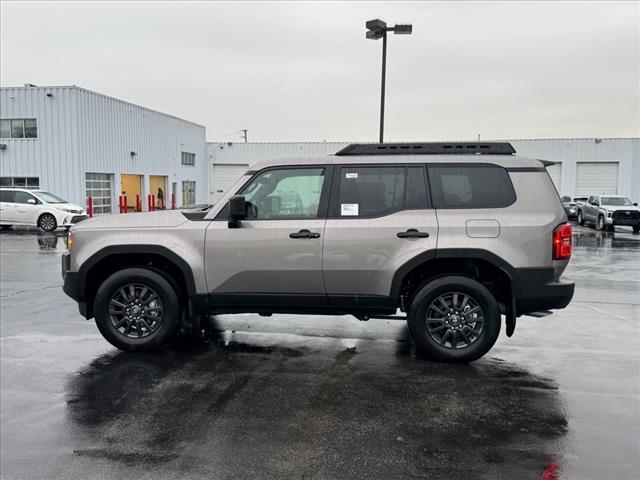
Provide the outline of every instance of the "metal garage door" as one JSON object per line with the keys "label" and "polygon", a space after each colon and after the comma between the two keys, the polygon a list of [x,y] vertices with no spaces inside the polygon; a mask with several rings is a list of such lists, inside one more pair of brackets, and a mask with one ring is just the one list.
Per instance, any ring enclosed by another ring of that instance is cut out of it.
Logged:
{"label": "metal garage door", "polygon": [[577,162],[576,185],[576,195],[589,195],[612,194],[617,194],[618,178],[618,162]]}
{"label": "metal garage door", "polygon": [[113,174],[95,173],[86,172],[85,175],[85,182],[86,196],[93,198],[93,212],[95,215],[104,214],[112,213]]}
{"label": "metal garage door", "polygon": [[557,163],[546,167],[547,171],[549,174],[558,192],[561,193],[561,177],[562,163]]}
{"label": "metal garage door", "polygon": [[243,164],[213,164],[213,189],[214,195],[213,199],[216,203],[236,181],[247,171],[249,165]]}

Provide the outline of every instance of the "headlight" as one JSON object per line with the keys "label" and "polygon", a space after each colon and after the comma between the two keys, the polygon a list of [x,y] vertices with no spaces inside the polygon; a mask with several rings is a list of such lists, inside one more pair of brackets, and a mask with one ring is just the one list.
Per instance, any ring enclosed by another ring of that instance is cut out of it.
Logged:
{"label": "headlight", "polygon": [[58,209],[67,213],[74,213],[74,209],[67,208],[61,207],[57,207]]}

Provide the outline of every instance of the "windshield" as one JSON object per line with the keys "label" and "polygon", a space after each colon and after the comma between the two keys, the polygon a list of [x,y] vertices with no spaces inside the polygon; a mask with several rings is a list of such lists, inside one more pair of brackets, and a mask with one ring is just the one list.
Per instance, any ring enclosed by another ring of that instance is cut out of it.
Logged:
{"label": "windshield", "polygon": [[45,203],[54,204],[68,203],[67,201],[49,192],[43,191],[37,191],[39,192],[34,192],[34,193],[39,199]]}
{"label": "windshield", "polygon": [[601,197],[601,205],[618,206],[632,206],[632,203],[629,198],[625,197]]}

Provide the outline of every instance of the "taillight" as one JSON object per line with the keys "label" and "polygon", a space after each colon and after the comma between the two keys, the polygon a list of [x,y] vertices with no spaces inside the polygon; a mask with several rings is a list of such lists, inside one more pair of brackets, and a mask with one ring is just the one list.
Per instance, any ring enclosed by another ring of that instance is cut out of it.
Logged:
{"label": "taillight", "polygon": [[561,224],[553,232],[553,260],[561,260],[570,259],[572,252],[572,228],[571,224]]}

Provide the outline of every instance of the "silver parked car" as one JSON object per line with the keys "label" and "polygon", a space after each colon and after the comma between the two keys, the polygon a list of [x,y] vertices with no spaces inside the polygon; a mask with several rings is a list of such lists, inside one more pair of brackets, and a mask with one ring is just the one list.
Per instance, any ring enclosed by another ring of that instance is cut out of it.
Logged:
{"label": "silver parked car", "polygon": [[63,258],[64,291],[78,302],[80,311],[87,319],[95,317],[98,328],[108,341],[125,351],[158,349],[178,332],[183,312],[197,325],[200,315],[223,313],[279,313],[353,315],[363,321],[372,318],[405,318],[418,348],[436,360],[467,362],[484,355],[496,342],[504,315],[507,336],[513,333],[517,316],[566,307],[572,297],[575,284],[559,280],[571,256],[571,227],[542,161],[518,157],[508,143],[354,144],[327,158],[275,160],[251,167],[217,204],[203,211],[172,211],[93,218],[72,228],[68,251]]}
{"label": "silver parked car", "polygon": [[633,203],[628,197],[619,195],[591,195],[586,203],[579,205],[577,214],[578,224],[583,225],[587,222],[594,224],[600,230],[612,229],[616,226],[627,226],[631,227],[635,233],[640,232],[640,210],[637,205],[637,203]]}

